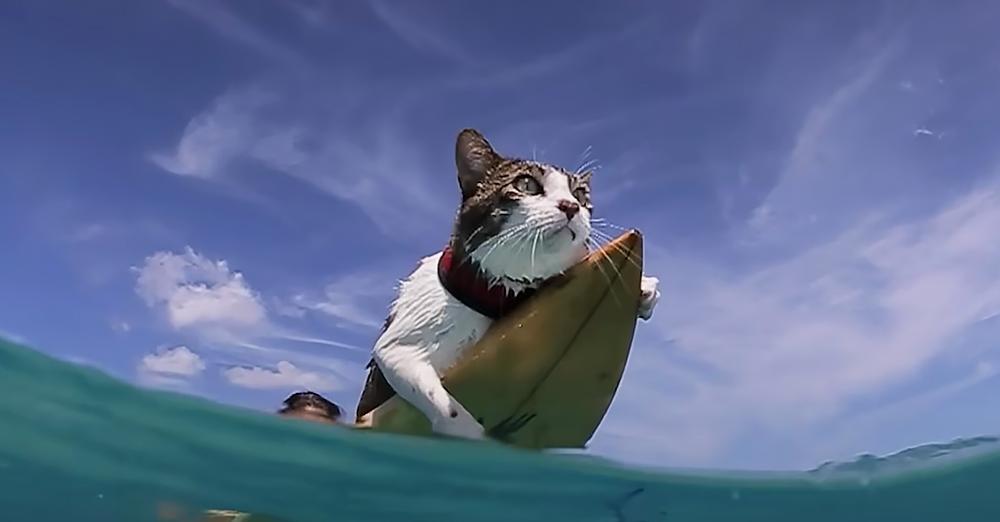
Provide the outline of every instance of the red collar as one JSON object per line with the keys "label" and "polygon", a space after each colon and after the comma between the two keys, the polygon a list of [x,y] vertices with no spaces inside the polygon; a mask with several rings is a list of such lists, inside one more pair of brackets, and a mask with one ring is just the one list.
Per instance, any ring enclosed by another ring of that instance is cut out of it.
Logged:
{"label": "red collar", "polygon": [[533,294],[534,290],[529,288],[516,294],[501,284],[491,284],[483,270],[475,263],[470,260],[455,262],[454,250],[449,246],[443,250],[438,263],[438,276],[442,284],[449,293],[464,304],[485,316],[496,319],[510,312]]}

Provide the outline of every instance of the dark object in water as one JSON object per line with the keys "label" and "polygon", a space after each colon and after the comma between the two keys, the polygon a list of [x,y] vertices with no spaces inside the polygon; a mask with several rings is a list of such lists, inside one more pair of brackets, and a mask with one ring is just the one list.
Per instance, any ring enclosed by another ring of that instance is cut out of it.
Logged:
{"label": "dark object in water", "polygon": [[284,407],[277,413],[284,415],[302,417],[318,417],[336,422],[340,417],[342,412],[339,406],[317,393],[310,391],[293,393],[283,401]]}

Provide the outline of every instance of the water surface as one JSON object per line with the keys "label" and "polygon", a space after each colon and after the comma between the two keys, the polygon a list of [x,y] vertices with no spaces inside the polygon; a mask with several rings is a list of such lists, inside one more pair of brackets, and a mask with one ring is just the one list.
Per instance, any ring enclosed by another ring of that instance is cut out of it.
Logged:
{"label": "water surface", "polygon": [[168,503],[190,509],[221,508],[268,514],[279,520],[294,521],[643,521],[1000,521],[1000,443],[990,436],[916,448],[886,458],[866,457],[849,463],[829,463],[807,473],[707,472],[629,469],[597,458],[529,452],[494,445],[366,433],[279,418],[263,413],[238,409],[187,396],[137,388],[96,371],[53,359],[36,351],[0,340],[0,522],[157,520],[157,509]]}

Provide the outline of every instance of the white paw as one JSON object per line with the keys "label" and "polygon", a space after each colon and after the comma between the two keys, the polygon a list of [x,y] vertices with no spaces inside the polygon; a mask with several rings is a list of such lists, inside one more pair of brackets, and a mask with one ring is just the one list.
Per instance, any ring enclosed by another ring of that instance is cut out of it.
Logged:
{"label": "white paw", "polygon": [[641,286],[640,301],[638,315],[642,320],[648,320],[652,317],[653,311],[660,297],[660,293],[658,289],[659,279],[655,277],[647,277],[643,276],[641,282]]}
{"label": "white paw", "polygon": [[485,431],[482,425],[477,421],[466,411],[460,411],[456,417],[441,417],[432,422],[432,428],[435,433],[453,437],[476,440],[480,440],[485,438]]}

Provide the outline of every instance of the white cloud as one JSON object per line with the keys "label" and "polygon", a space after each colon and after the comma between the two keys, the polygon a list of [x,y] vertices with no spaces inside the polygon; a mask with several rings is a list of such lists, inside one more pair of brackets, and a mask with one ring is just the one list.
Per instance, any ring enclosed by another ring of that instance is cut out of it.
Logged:
{"label": "white cloud", "polygon": [[147,257],[142,267],[138,269],[137,292],[149,306],[163,311],[169,324],[177,330],[191,330],[211,336],[240,337],[264,330],[268,325],[267,313],[259,297],[250,287],[240,273],[231,271],[225,261],[212,261],[195,252],[189,247],[182,253],[159,252]]}
{"label": "white cloud", "polygon": [[[1000,310],[1000,243],[993,239],[1000,226],[1000,185],[981,187],[929,217],[895,225],[862,222],[832,240],[745,274],[716,272],[693,260],[676,259],[647,269],[661,275],[665,296],[654,322],[662,333],[658,342],[641,324],[636,356],[643,364],[631,364],[616,403],[615,421],[608,426],[608,443],[618,435],[632,441],[613,450],[626,457],[649,460],[654,453],[676,462],[700,463],[709,461],[737,438],[755,430],[784,435],[811,428],[842,413],[852,400],[864,398],[914,377],[956,346],[952,341],[968,327]],[[649,408],[650,397],[657,397],[657,408]]]}
{"label": "white cloud", "polygon": [[[368,352],[356,345],[302,332],[271,320],[261,298],[249,285],[240,273],[232,271],[225,261],[212,261],[188,248],[182,253],[158,252],[148,257],[140,268],[135,269],[138,274],[136,291],[149,306],[162,313],[167,323],[178,332],[195,334],[213,351],[228,354],[250,364],[278,364],[278,371],[236,368],[225,374],[235,382],[262,382],[313,382],[319,387],[331,385],[328,378],[314,373],[299,371],[293,364],[304,363],[338,375],[352,377],[362,374],[363,370],[339,359],[336,353],[344,350]],[[346,305],[336,311],[346,319],[339,319],[339,326],[370,325],[360,309],[353,311]],[[331,358],[286,348],[290,344],[321,346],[333,353]],[[300,306],[281,303],[276,308],[282,316],[299,318],[308,311]],[[114,323],[115,328],[128,328],[127,323]],[[145,372],[161,380],[162,375]],[[278,346],[267,346],[276,342]]]}
{"label": "white cloud", "polygon": [[193,352],[185,346],[177,346],[172,348],[144,356],[140,363],[140,370],[147,373],[176,376],[191,377],[201,373],[206,367],[204,362],[199,355]]}
{"label": "white cloud", "polygon": [[137,366],[137,379],[138,383],[149,386],[181,390],[188,388],[192,378],[200,374],[206,369],[206,365],[200,356],[185,346],[177,346],[172,348],[161,350],[144,356]]}
{"label": "white cloud", "polygon": [[132,327],[130,323],[126,321],[122,320],[115,320],[111,322],[111,327],[115,332],[122,333],[127,333],[131,331]]}
{"label": "white cloud", "polygon": [[317,373],[303,370],[288,361],[279,361],[274,369],[258,367],[232,367],[223,371],[223,375],[231,384],[242,387],[256,389],[306,389],[318,391],[327,391],[339,388],[338,383],[331,377]]}

